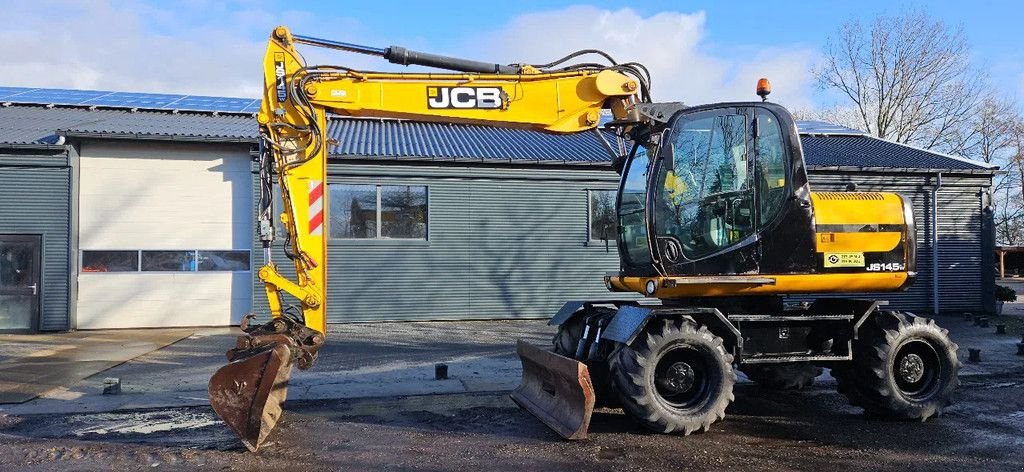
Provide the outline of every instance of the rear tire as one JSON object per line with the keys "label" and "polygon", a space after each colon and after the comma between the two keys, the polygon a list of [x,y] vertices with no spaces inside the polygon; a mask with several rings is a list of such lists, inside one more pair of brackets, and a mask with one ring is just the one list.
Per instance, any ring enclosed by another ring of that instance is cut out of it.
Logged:
{"label": "rear tire", "polygon": [[653,320],[630,346],[623,346],[611,359],[610,365],[613,384],[620,395],[624,411],[646,427],[654,431],[687,435],[708,430],[713,423],[724,418],[726,407],[734,400],[733,389],[736,379],[732,366],[733,357],[724,348],[722,339],[691,320]]}
{"label": "rear tire", "polygon": [[837,380],[840,392],[847,396],[853,405],[862,407],[867,414],[889,418],[924,421],[933,416],[940,416],[944,408],[951,404],[953,392],[959,385],[958,372],[961,366],[957,356],[958,346],[950,340],[947,330],[941,328],[931,319],[891,312],[875,314],[873,324],[866,325],[854,347],[854,359],[851,365],[834,369],[832,374]]}
{"label": "rear tire", "polygon": [[798,390],[812,386],[816,378],[824,372],[822,368],[809,363],[801,363],[769,364],[761,364],[741,365],[740,370],[751,380],[763,387],[776,390]]}
{"label": "rear tire", "polygon": [[[611,341],[601,341],[599,345],[599,350],[597,358],[590,362],[584,362],[587,366],[595,392],[595,407],[617,408],[620,404],[616,394],[612,389],[609,377],[609,368],[608,359],[614,347]],[[585,316],[577,316],[561,325],[553,339],[553,352],[562,356],[574,359],[578,343],[584,331],[585,325]]]}

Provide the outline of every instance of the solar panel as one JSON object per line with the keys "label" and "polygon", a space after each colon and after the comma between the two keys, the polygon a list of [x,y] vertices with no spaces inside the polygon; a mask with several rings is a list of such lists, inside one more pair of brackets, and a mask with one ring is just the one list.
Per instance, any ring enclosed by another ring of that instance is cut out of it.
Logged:
{"label": "solar panel", "polygon": [[193,111],[239,113],[254,113],[260,110],[260,99],[173,94],[141,93],[86,90],[15,87],[0,87],[0,102],[32,104],[111,107],[110,108]]}
{"label": "solar panel", "polygon": [[859,130],[821,121],[797,121],[796,124],[799,132],[803,134],[847,135],[866,135],[867,133]]}

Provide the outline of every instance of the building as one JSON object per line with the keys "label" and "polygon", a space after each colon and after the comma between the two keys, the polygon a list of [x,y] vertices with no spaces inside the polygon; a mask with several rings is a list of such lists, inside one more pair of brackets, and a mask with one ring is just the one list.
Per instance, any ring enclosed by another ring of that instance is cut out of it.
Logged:
{"label": "building", "polygon": [[[253,268],[262,263],[253,229],[256,196],[254,100],[0,87],[0,257],[17,257],[22,270],[19,282],[0,287],[0,329],[50,330],[235,324],[248,311],[265,311],[265,301]],[[489,127],[337,118],[328,129],[334,140],[329,167],[329,321],[357,321],[545,317],[570,298],[607,296],[600,276],[617,268],[616,245],[603,240],[618,178],[610,168],[604,145],[593,133],[564,136]],[[820,190],[889,190],[911,197],[918,222],[918,279],[908,292],[877,295],[903,310],[933,312],[936,279],[942,311],[989,310],[993,283],[992,229],[986,211],[994,167],[882,141],[848,129],[817,123],[800,123],[813,188]],[[938,280],[933,275],[933,248],[938,250]]]}

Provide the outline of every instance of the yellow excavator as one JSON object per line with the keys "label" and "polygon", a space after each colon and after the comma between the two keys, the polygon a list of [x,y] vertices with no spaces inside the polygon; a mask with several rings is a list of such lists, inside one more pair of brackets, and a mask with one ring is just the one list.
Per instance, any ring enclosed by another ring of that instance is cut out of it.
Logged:
{"label": "yellow excavator", "polygon": [[[959,382],[956,346],[933,320],[884,309],[884,301],[850,298],[843,294],[902,290],[915,276],[915,228],[909,200],[890,192],[811,192],[795,122],[783,107],[766,101],[771,87],[763,78],[756,88],[762,100],[694,106],[650,101],[650,75],[641,63],[620,63],[599,50],[582,50],[546,64],[496,64],[419,52],[399,47],[377,48],[298,35],[280,26],[272,32],[264,60],[264,94],[259,114],[261,187],[258,227],[266,264],[258,271],[269,301],[270,320],[256,326],[253,314],[243,320],[237,346],[228,352],[229,363],[212,376],[208,391],[213,409],[253,452],[258,449],[280,418],[292,367],[311,368],[327,333],[325,204],[328,115],[391,118],[523,128],[555,133],[596,132],[602,140],[610,131],[633,146],[626,156],[607,146],[620,179],[616,210],[620,270],[603,278],[610,292],[631,292],[644,298],[569,301],[549,320],[558,330],[550,350],[518,342],[524,377],[511,398],[566,439],[585,438],[594,406],[619,407],[642,424],[658,432],[684,434],[708,430],[732,401],[737,368],[753,381],[770,388],[805,388],[827,367],[850,402],[875,415],[920,421],[941,413]],[[339,66],[307,66],[296,47],[301,45],[379,56],[393,63],[431,67],[445,72],[417,73],[366,72]],[[275,181],[281,187],[286,254],[294,265],[295,279],[287,278],[271,260],[270,249],[275,240],[271,191]],[[605,108],[612,113],[604,132],[596,131]]]}

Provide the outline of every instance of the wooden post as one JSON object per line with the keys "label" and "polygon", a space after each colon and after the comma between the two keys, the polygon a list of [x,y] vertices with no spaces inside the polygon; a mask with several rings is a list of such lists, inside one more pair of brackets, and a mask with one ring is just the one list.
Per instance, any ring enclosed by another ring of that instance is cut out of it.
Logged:
{"label": "wooden post", "polygon": [[1005,278],[1005,267],[1004,262],[1005,250],[998,250],[999,255],[1000,271],[1000,278]]}

